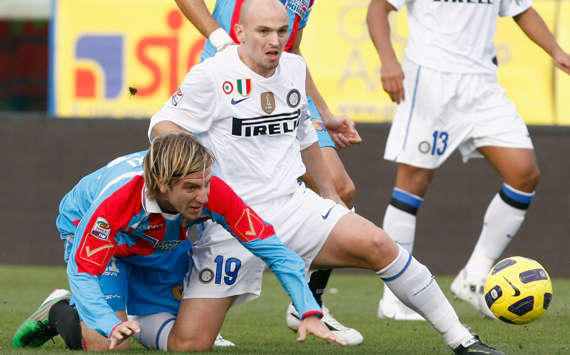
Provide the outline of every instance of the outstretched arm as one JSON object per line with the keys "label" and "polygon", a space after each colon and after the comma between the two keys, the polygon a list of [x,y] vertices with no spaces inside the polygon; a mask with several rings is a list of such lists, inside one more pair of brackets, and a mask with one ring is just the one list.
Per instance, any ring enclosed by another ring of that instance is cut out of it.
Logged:
{"label": "outstretched arm", "polygon": [[398,104],[405,100],[405,95],[403,83],[404,75],[400,64],[396,56],[394,49],[390,40],[390,28],[388,20],[388,13],[396,9],[385,0],[372,0],[369,5],[367,15],[367,22],[370,35],[381,60],[381,79],[384,91],[388,93],[392,101]]}
{"label": "outstretched arm", "polygon": [[[333,115],[325,101],[318,90],[313,80],[307,64],[306,77],[306,92],[307,96],[311,97],[331,137],[338,148],[342,149],[354,144],[359,144],[362,140],[357,131],[353,122],[349,117],[344,115],[340,116]],[[297,33],[292,51],[292,52],[301,56],[300,45],[304,29],[300,29]]]}
{"label": "outstretched arm", "polygon": [[560,48],[556,40],[539,14],[531,7],[514,17],[515,21],[525,34],[534,42],[549,54],[553,58],[555,66],[570,75],[570,55]]}
{"label": "outstretched arm", "polygon": [[198,30],[202,35],[210,40],[218,52],[229,45],[234,43],[228,33],[222,29],[217,21],[213,18],[206,5],[204,0],[176,0],[176,3],[183,14]]}

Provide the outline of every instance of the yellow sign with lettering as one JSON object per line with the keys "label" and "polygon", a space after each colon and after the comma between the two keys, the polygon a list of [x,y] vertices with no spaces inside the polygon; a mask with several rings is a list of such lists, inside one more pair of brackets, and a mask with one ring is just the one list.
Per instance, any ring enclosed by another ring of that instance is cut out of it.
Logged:
{"label": "yellow sign with lettering", "polygon": [[[148,118],[161,107],[177,89],[190,67],[198,61],[205,40],[181,13],[173,1],[141,0],[123,0],[119,2],[111,0],[56,0],[54,11],[49,112],[59,117],[131,117]],[[380,78],[380,60],[370,39],[366,23],[368,0],[318,0],[315,4],[303,33],[302,50],[314,80],[333,113],[347,115],[357,122],[388,122],[393,119],[396,107],[382,89]],[[551,58],[527,38],[512,19],[499,19],[496,37],[496,45],[499,64],[499,81],[527,124],[553,125],[570,125],[570,77],[554,67]],[[543,17],[565,50],[570,51],[570,3],[561,1],[535,2],[534,7]],[[398,56],[401,60],[408,35],[405,9],[390,16],[392,42]],[[211,0],[206,3],[211,7],[215,1]]]}

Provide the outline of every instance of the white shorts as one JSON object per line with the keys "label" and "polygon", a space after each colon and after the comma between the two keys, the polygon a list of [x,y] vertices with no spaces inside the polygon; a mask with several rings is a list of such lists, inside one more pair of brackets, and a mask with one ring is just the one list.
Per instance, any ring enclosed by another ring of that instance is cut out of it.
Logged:
{"label": "white shorts", "polygon": [[[238,296],[234,305],[256,298],[261,294],[262,273],[267,265],[247,250],[220,225],[209,221],[192,247],[191,270],[186,279],[182,298],[219,298]],[[272,224],[277,235],[284,244],[302,257],[306,265],[305,272],[307,273],[312,262],[326,241],[334,226],[349,210],[331,200],[324,199],[302,184],[292,196],[258,206],[251,206],[264,220]]]}
{"label": "white shorts", "polygon": [[433,169],[439,167],[458,147],[465,162],[471,158],[483,156],[475,149],[484,146],[494,146],[533,149],[533,145],[525,123],[517,112],[515,106],[505,95],[504,89],[499,85],[496,75],[444,73],[420,66],[406,59],[403,64],[403,70],[405,74],[404,86],[407,99],[398,106],[395,119],[391,127],[384,155],[385,159],[418,167]]}

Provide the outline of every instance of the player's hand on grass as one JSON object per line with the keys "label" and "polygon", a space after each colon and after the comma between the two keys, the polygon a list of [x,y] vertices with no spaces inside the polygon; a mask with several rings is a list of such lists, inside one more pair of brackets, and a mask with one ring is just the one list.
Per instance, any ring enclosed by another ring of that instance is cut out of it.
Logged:
{"label": "player's hand on grass", "polygon": [[384,91],[388,93],[392,101],[398,104],[405,100],[405,95],[403,82],[404,76],[401,66],[398,61],[388,62],[382,64],[381,71],[381,80],[383,87]]}
{"label": "player's hand on grass", "polygon": [[120,344],[126,339],[136,333],[140,333],[140,324],[135,321],[125,321],[116,326],[109,337],[110,344],[109,347],[110,351]]}
{"label": "player's hand on grass", "polygon": [[570,74],[570,54],[564,52],[561,48],[554,53],[553,57],[555,66],[559,69],[567,73],[568,74]]}
{"label": "player's hand on grass", "polygon": [[332,115],[325,120],[324,119],[325,126],[329,132],[329,134],[337,147],[341,150],[354,144],[360,144],[362,140],[357,130],[356,130],[354,122],[347,116],[344,115],[340,116],[336,116]]}
{"label": "player's hand on grass", "polygon": [[308,335],[312,334],[331,343],[337,344],[342,346],[346,346],[346,342],[336,337],[317,316],[309,316],[302,319],[301,323],[298,330],[298,336],[296,340],[299,342],[305,341]]}

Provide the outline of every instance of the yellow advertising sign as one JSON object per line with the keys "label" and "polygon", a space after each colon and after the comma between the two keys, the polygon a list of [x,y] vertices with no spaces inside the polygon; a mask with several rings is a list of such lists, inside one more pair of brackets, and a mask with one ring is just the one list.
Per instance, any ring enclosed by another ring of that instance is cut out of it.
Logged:
{"label": "yellow advertising sign", "polygon": [[[149,117],[161,107],[175,91],[191,66],[198,62],[204,40],[197,30],[182,15],[173,1],[147,0],[55,0],[55,7],[53,24],[50,100],[50,114],[63,117]],[[366,21],[366,14],[369,0],[320,0],[316,2],[303,33],[302,51],[314,79],[323,96],[334,113],[347,115],[357,122],[385,122],[393,119],[396,107],[382,89],[380,79],[380,60],[369,37]],[[499,64],[499,80],[527,124],[570,124],[570,77],[553,67],[552,59],[526,37],[512,19],[501,19],[497,28],[496,43]],[[559,24],[551,29],[557,36],[563,48],[570,51],[570,4],[556,1],[535,2],[534,6],[548,24]],[[402,60],[408,33],[405,9],[391,15],[392,40],[398,56]]]}
{"label": "yellow advertising sign", "polygon": [[[557,114],[554,124],[561,125],[570,125],[570,76],[560,70],[556,69],[554,72],[554,83],[555,97],[554,95],[555,110]],[[556,11],[559,13],[558,26],[555,30],[556,36],[562,48],[566,50],[567,52],[570,51],[570,1],[563,2],[559,2]]]}
{"label": "yellow advertising sign", "polygon": [[[396,108],[382,88],[380,80],[380,62],[369,36],[366,23],[367,0],[328,0],[317,1],[303,35],[302,51],[317,85],[333,112],[346,114],[358,122],[377,122],[392,121]],[[515,103],[520,114],[528,124],[570,124],[570,77],[558,70],[554,71],[552,59],[527,37],[511,18],[499,20],[496,37],[497,54],[499,61],[499,79],[509,98]],[[550,28],[556,33],[563,48],[570,52],[570,4],[556,1],[534,2],[534,7],[549,25],[559,22],[559,29]],[[392,43],[401,61],[408,34],[405,6],[402,11],[391,13]]]}
{"label": "yellow advertising sign", "polygon": [[[394,115],[396,106],[383,91],[380,80],[380,60],[369,36],[366,21],[366,13],[369,0],[322,0],[316,2],[304,31],[301,49],[313,77],[318,87],[333,113],[344,114],[359,122],[376,122],[391,121]],[[395,49],[399,57],[402,58],[408,32],[405,11],[391,16],[392,37]]]}
{"label": "yellow advertising sign", "polygon": [[190,66],[198,62],[204,41],[203,37],[183,16],[173,1],[139,0],[123,0],[119,2],[111,0],[56,0],[53,23],[52,60],[50,100],[50,113],[62,117],[149,117],[161,107],[176,90]]}

